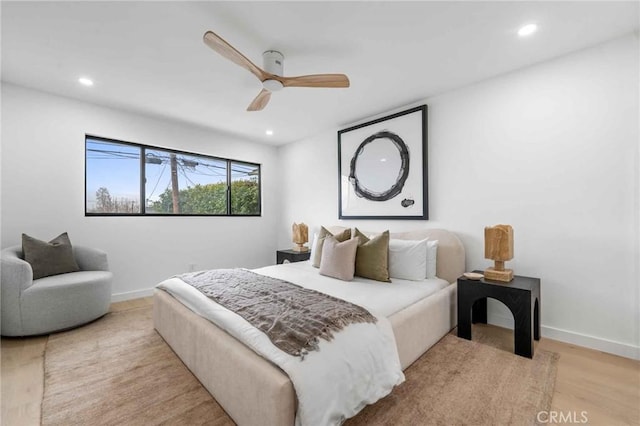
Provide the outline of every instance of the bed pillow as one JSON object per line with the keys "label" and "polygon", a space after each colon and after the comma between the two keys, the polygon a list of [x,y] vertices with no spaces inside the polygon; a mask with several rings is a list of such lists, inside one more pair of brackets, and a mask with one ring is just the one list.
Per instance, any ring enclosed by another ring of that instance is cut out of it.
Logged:
{"label": "bed pillow", "polygon": [[389,231],[386,231],[370,239],[356,228],[354,238],[358,241],[358,245],[355,262],[355,275],[383,282],[391,282],[390,279],[388,266],[389,246]]}
{"label": "bed pillow", "polygon": [[323,251],[323,243],[327,237],[332,236],[336,238],[340,242],[345,241],[351,238],[351,229],[346,229],[340,233],[335,235],[331,234],[325,227],[321,227],[320,231],[317,236],[317,240],[314,235],[314,242],[312,246],[312,266],[319,268]]}
{"label": "bed pillow", "polygon": [[437,252],[439,240],[427,240],[427,267],[426,278],[436,278],[437,266]]}
{"label": "bed pillow", "polygon": [[313,237],[312,242],[310,248],[310,258],[312,262],[313,262],[315,251],[316,253],[317,249],[316,247],[318,243],[318,234],[317,232],[313,234]]}
{"label": "bed pillow", "polygon": [[79,271],[80,269],[73,255],[72,247],[67,233],[66,232],[48,242],[37,239],[22,233],[22,248],[25,261],[31,265],[33,273],[33,280],[45,277],[60,274]]}
{"label": "bed pillow", "polygon": [[417,281],[423,281],[427,275],[427,246],[428,239],[420,240],[410,240],[390,239],[389,244],[389,272],[390,278],[394,278]]}
{"label": "bed pillow", "polygon": [[319,270],[319,274],[350,282],[354,277],[356,252],[358,248],[358,242],[355,238],[340,242],[334,236],[327,236],[324,240]]}

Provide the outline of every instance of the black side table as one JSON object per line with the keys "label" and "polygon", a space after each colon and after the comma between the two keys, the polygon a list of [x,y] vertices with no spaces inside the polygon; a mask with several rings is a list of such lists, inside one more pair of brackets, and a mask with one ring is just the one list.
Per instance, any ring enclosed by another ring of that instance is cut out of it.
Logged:
{"label": "black side table", "polygon": [[540,279],[515,275],[513,280],[509,283],[483,279],[479,280],[471,280],[465,277],[461,277],[457,279],[458,323],[458,337],[471,340],[471,323],[487,323],[487,296],[500,301],[511,310],[514,318],[514,353],[532,359],[534,351],[534,340],[540,340],[539,326],[540,298]]}
{"label": "black side table", "polygon": [[310,258],[310,251],[304,252],[300,252],[288,249],[284,250],[277,250],[277,264],[282,264],[286,260],[293,263],[294,262],[305,261]]}

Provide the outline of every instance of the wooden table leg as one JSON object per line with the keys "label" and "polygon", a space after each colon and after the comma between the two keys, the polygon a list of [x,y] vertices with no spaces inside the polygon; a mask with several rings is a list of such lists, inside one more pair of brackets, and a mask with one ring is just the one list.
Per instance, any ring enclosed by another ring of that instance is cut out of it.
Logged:
{"label": "wooden table leg", "polygon": [[487,324],[487,297],[476,300],[474,303],[472,310],[472,323],[482,323]]}
{"label": "wooden table leg", "polygon": [[471,340],[471,317],[472,305],[469,301],[465,299],[460,297],[460,291],[458,294],[458,318],[457,331],[458,337],[468,339],[466,340]]}
{"label": "wooden table leg", "polygon": [[510,308],[514,317],[514,350],[515,354],[530,358],[533,358],[533,342],[534,326],[531,315],[532,314],[531,301],[529,297],[528,300],[522,301],[516,306],[525,305],[525,309],[516,309]]}

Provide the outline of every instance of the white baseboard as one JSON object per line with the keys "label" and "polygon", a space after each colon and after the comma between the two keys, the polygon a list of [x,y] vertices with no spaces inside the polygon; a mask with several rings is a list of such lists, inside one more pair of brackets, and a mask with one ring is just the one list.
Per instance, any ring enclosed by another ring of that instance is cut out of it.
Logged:
{"label": "white baseboard", "polygon": [[112,294],[111,298],[111,302],[119,302],[134,299],[152,296],[153,294],[154,288],[145,289],[127,292],[121,293]]}
{"label": "white baseboard", "polygon": [[552,339],[589,348],[600,351],[609,353],[631,359],[640,360],[640,347],[596,337],[542,325],[541,330],[542,336]]}
{"label": "white baseboard", "polygon": [[[640,360],[640,347],[596,337],[543,325],[541,325],[540,331],[542,336],[551,339],[604,352],[636,360]],[[504,328],[513,329],[513,318],[500,315],[493,314],[489,311],[487,320],[489,324],[495,325]]]}

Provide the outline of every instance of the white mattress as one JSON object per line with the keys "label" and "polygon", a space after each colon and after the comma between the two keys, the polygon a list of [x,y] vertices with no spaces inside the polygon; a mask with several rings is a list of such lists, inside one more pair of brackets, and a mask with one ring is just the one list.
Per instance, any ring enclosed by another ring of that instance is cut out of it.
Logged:
{"label": "white mattress", "polygon": [[309,261],[263,267],[253,271],[261,274],[285,280],[350,302],[363,307],[370,311],[373,315],[388,317],[410,305],[435,293],[450,284],[446,280],[438,278],[428,279],[421,281],[412,281],[393,278],[391,283],[381,282],[359,277],[355,277],[353,281],[347,282],[320,275],[318,268],[314,268]]}

